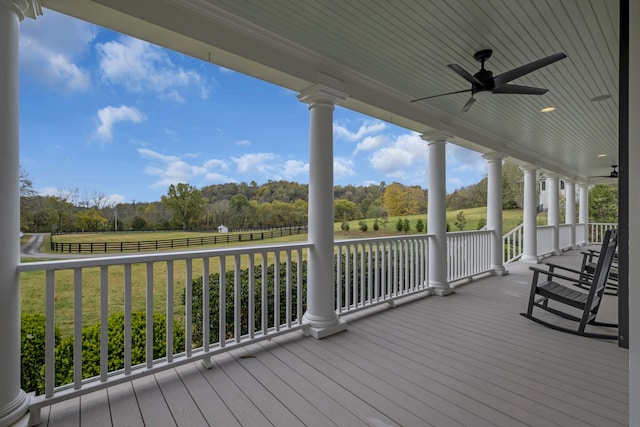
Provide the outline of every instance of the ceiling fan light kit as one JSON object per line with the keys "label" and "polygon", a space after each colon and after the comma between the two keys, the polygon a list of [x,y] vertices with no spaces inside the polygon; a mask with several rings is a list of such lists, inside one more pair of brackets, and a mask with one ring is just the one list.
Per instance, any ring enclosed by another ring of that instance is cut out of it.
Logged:
{"label": "ceiling fan light kit", "polygon": [[415,99],[410,102],[415,102],[442,96],[466,92],[471,92],[471,96],[461,110],[464,112],[468,111],[476,100],[483,100],[495,94],[543,95],[549,90],[541,88],[511,84],[509,82],[548,65],[567,57],[564,53],[557,53],[495,76],[495,78],[490,70],[485,69],[485,62],[492,56],[492,49],[483,49],[476,52],[474,55],[475,60],[481,63],[481,69],[473,75],[457,64],[449,64],[447,66],[471,84],[471,89],[457,91]]}

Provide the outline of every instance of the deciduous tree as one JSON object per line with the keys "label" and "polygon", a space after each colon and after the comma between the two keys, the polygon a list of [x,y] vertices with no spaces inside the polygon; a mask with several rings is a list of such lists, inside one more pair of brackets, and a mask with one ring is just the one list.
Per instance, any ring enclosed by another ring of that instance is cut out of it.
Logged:
{"label": "deciduous tree", "polygon": [[197,188],[185,183],[180,183],[176,185],[170,184],[167,195],[162,196],[162,203],[173,213],[174,219],[178,224],[181,224],[184,230],[188,230],[192,222],[197,221],[204,210],[205,200],[201,193]]}

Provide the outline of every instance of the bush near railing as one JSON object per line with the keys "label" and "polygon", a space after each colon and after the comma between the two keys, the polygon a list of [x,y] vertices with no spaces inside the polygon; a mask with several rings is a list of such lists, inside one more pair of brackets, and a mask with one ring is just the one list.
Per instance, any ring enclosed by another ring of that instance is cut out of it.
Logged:
{"label": "bush near railing", "polygon": [[[45,331],[46,319],[44,315],[39,313],[23,313],[21,316],[21,389],[29,392],[34,390],[40,392],[44,392],[44,376],[43,367],[45,364],[45,346],[46,338]],[[61,337],[60,330],[56,327],[54,331],[54,341],[56,346],[60,343]]]}
{"label": "bush near railing", "polygon": [[[265,272],[266,282],[266,290],[262,285],[263,279],[261,266],[254,266],[253,271],[254,290],[253,299],[254,303],[253,316],[253,333],[259,332],[263,329],[262,307],[265,291],[266,295],[265,319],[267,328],[271,327],[276,328],[287,320],[287,306],[290,306],[289,321],[294,321],[306,311],[306,291],[307,263],[305,259],[302,263],[302,275],[303,281],[301,298],[298,298],[298,289],[292,285],[287,293],[287,272],[286,263],[280,263],[277,276],[275,264],[268,265]],[[213,344],[219,342],[220,294],[220,273],[209,274],[208,284],[209,288],[209,342]],[[192,341],[195,347],[203,346],[203,277],[201,276],[192,281]],[[225,339],[233,337],[235,329],[235,275],[234,271],[225,272],[225,303],[226,307],[225,318]],[[249,269],[241,269],[240,274],[240,335],[247,335],[250,331],[249,318],[250,314],[249,297],[250,292],[249,281],[250,273]],[[297,276],[298,262],[291,261],[290,277]],[[275,302],[278,301],[279,313],[278,319],[274,319]],[[186,304],[186,291],[182,291],[182,303]],[[289,297],[292,304],[286,304]],[[302,311],[297,312],[300,306]],[[276,280],[279,285],[275,286]]]}
{"label": "bush near railing", "polygon": [[[44,379],[45,349],[45,316],[40,314],[22,314],[22,389],[28,392],[34,391],[38,394],[44,393],[45,387]],[[83,379],[100,375],[100,323],[82,329],[82,367]],[[73,354],[74,342],[73,335],[60,340],[60,332],[56,329],[55,368],[55,386],[74,383],[74,358]],[[108,320],[108,363],[110,372],[124,368],[124,314],[111,315]],[[131,312],[131,365],[143,364],[146,359],[146,314],[142,312]],[[166,356],[166,316],[161,313],[153,313],[153,353],[154,359]],[[183,351],[185,344],[184,328],[174,321],[174,352]]]}
{"label": "bush near railing", "polygon": [[154,251],[187,247],[193,247],[216,244],[259,241],[281,237],[307,233],[307,226],[298,226],[258,232],[213,234],[209,236],[156,240],[121,242],[55,242],[53,239],[54,234],[52,233],[50,241],[50,248],[51,252],[70,253],[105,253]]}

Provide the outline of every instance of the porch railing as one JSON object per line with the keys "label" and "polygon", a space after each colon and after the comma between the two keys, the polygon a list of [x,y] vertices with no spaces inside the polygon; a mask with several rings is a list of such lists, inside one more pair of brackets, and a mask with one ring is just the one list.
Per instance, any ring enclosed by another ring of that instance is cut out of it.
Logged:
{"label": "porch railing", "polygon": [[453,282],[491,271],[491,242],[494,231],[471,231],[463,232],[447,233],[447,281]]}
{"label": "porch railing", "polygon": [[614,223],[589,223],[588,228],[588,241],[592,244],[598,244],[602,243],[602,240],[606,231],[613,229],[617,229],[618,224]]}
{"label": "porch railing", "polygon": [[426,291],[428,287],[428,269],[429,235],[410,235],[377,239],[344,240],[335,242],[336,294],[336,311],[339,315],[395,300],[395,299],[419,292]]}
{"label": "porch railing", "polygon": [[560,224],[559,227],[559,250],[563,251],[571,248],[572,244],[571,240],[572,234],[572,224]]}
{"label": "porch railing", "polygon": [[513,262],[521,257],[523,253],[523,233],[524,227],[522,223],[515,228],[503,236],[503,263],[506,264]]}
{"label": "porch railing", "polygon": [[[46,318],[44,392],[31,400],[32,409],[108,386],[127,381],[194,360],[204,359],[218,353],[277,335],[303,328],[303,260],[310,243],[291,244],[188,252],[158,253],[111,257],[27,263],[18,265],[22,280],[41,280]],[[72,360],[72,380],[62,384],[56,381],[55,326],[57,322],[67,323],[73,331]],[[83,371],[83,327],[93,315],[99,326],[99,373],[92,376]],[[124,313],[124,364],[119,369],[110,369],[109,341],[107,320],[112,313]],[[134,363],[132,351],[132,317],[136,310],[143,310],[146,335],[144,362]],[[161,312],[166,316],[164,342],[159,343],[154,330],[154,313]],[[184,345],[178,349],[174,341],[174,327],[184,330]],[[142,307],[134,307],[134,294],[144,295]],[[204,278],[198,290],[192,286],[193,280],[200,275]],[[60,309],[61,304],[66,305],[69,318],[63,318]],[[161,357],[154,355],[154,347],[163,349]],[[201,311],[193,310],[196,298]],[[36,410],[30,412],[36,417],[40,412]],[[184,292],[184,305],[180,301]]]}
{"label": "porch railing", "polygon": [[554,226],[538,226],[536,230],[537,240],[537,256],[542,257],[553,253],[554,250],[553,245]]}

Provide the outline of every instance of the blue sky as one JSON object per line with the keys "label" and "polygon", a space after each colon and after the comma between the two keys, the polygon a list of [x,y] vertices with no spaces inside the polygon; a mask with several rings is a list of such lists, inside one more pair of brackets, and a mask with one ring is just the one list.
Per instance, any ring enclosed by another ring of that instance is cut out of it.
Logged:
{"label": "blue sky", "polygon": [[[26,19],[21,23],[20,52],[20,72],[21,164],[40,193],[54,195],[76,189],[85,196],[100,195],[108,197],[112,203],[158,201],[171,183],[186,182],[197,187],[228,182],[263,182],[282,179],[308,183],[309,117],[307,105],[299,102],[294,92],[215,65],[173,52],[145,42],[46,10],[36,21]],[[427,147],[418,134],[338,106],[334,114],[334,181],[336,185],[365,185],[382,181],[427,187]],[[486,174],[485,162],[478,153],[447,143],[447,191],[477,182]]]}

